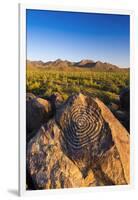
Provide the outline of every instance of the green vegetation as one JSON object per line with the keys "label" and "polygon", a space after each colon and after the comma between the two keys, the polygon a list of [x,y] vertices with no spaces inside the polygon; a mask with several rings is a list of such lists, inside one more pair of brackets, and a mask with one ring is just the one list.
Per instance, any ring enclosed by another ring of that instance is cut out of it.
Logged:
{"label": "green vegetation", "polygon": [[70,95],[75,92],[81,92],[85,94],[88,94],[92,96],[97,97],[104,101],[107,105],[110,101],[114,101],[117,99],[120,92],[124,87],[129,87],[129,69],[128,71],[124,70],[116,72],[100,72],[102,71],[97,72],[89,70],[82,70],[76,71],[72,69],[72,71],[67,71],[43,69],[36,68],[36,69],[27,68],[27,82],[26,80],[27,88],[27,92],[31,92],[37,95],[39,95],[43,97],[46,97],[50,95],[55,92],[58,92],[62,94],[65,99]]}

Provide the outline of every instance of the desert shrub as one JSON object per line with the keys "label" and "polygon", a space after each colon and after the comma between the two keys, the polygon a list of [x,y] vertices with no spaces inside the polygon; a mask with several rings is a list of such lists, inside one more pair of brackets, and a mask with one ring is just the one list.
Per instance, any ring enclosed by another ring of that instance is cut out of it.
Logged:
{"label": "desert shrub", "polygon": [[62,70],[62,71],[43,69],[45,70],[37,69],[38,70],[27,69],[26,82],[26,88],[27,92],[33,92],[34,94],[50,96],[53,92],[61,92],[65,99],[70,95],[75,92],[82,92],[89,95],[100,98],[102,100],[107,104],[117,98],[121,90],[126,87],[129,87],[129,73],[128,71],[116,72],[95,72],[90,70],[70,71],[66,71]]}
{"label": "desert shrub", "polygon": [[29,87],[30,90],[35,90],[40,88],[40,82],[35,81],[35,82],[30,84]]}
{"label": "desert shrub", "polygon": [[50,96],[52,94],[52,90],[53,89],[49,88],[45,91],[44,96]]}
{"label": "desert shrub", "polygon": [[104,103],[108,105],[109,104],[111,103],[109,102],[113,102],[117,99],[117,95],[113,94],[115,93],[109,92],[104,92],[103,96],[102,96]]}
{"label": "desert shrub", "polygon": [[69,96],[68,94],[64,93],[63,92],[62,96],[65,101]]}
{"label": "desert shrub", "polygon": [[76,86],[72,87],[71,88],[71,89],[73,93],[77,93],[80,92],[80,88]]}

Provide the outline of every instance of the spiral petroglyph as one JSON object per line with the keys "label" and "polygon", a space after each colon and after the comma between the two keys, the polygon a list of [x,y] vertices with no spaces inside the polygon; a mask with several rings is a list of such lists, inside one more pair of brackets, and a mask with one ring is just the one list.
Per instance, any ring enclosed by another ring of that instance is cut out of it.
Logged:
{"label": "spiral petroglyph", "polygon": [[63,133],[63,138],[66,142],[72,149],[77,150],[81,149],[84,147],[89,147],[98,142],[98,141],[101,136],[102,132],[106,131],[105,130],[105,123],[101,114],[101,112],[96,102],[91,98],[86,98],[84,95],[80,94],[72,98],[70,98],[64,108],[64,112],[62,112],[61,116],[57,119],[58,123],[60,126],[64,134]]}
{"label": "spiral petroglyph", "polygon": [[103,122],[103,120],[99,112],[92,107],[88,107],[80,105],[76,106],[78,107],[74,106],[72,107],[71,112],[70,114],[66,115],[66,122],[68,122],[67,126],[64,129],[65,138],[66,138],[68,142],[72,147],[77,149],[87,145],[92,142],[92,143],[97,139],[102,128]]}

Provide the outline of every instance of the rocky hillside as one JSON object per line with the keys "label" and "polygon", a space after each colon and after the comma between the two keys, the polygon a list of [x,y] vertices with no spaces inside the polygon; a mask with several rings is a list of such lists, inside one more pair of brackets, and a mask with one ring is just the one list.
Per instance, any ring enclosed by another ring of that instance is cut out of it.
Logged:
{"label": "rocky hillside", "polygon": [[96,97],[95,99],[80,93],[71,96],[64,102],[61,96],[57,94],[52,95],[49,99],[41,99],[31,94],[27,94],[27,172],[27,189],[40,189],[84,187],[107,185],[120,185],[129,184],[130,180],[130,170],[129,166],[130,154],[130,143],[129,134],[124,127],[112,113],[108,107]]}

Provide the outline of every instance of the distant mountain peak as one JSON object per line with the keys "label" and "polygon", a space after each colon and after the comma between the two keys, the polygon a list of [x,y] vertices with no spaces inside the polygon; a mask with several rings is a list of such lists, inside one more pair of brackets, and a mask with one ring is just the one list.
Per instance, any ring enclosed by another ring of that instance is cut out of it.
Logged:
{"label": "distant mountain peak", "polygon": [[63,62],[63,60],[59,59],[54,60],[56,61],[52,61],[56,63]]}
{"label": "distant mountain peak", "polygon": [[94,63],[94,61],[92,60],[86,59],[82,59],[79,63],[78,61],[79,65],[85,65],[89,63]]}

